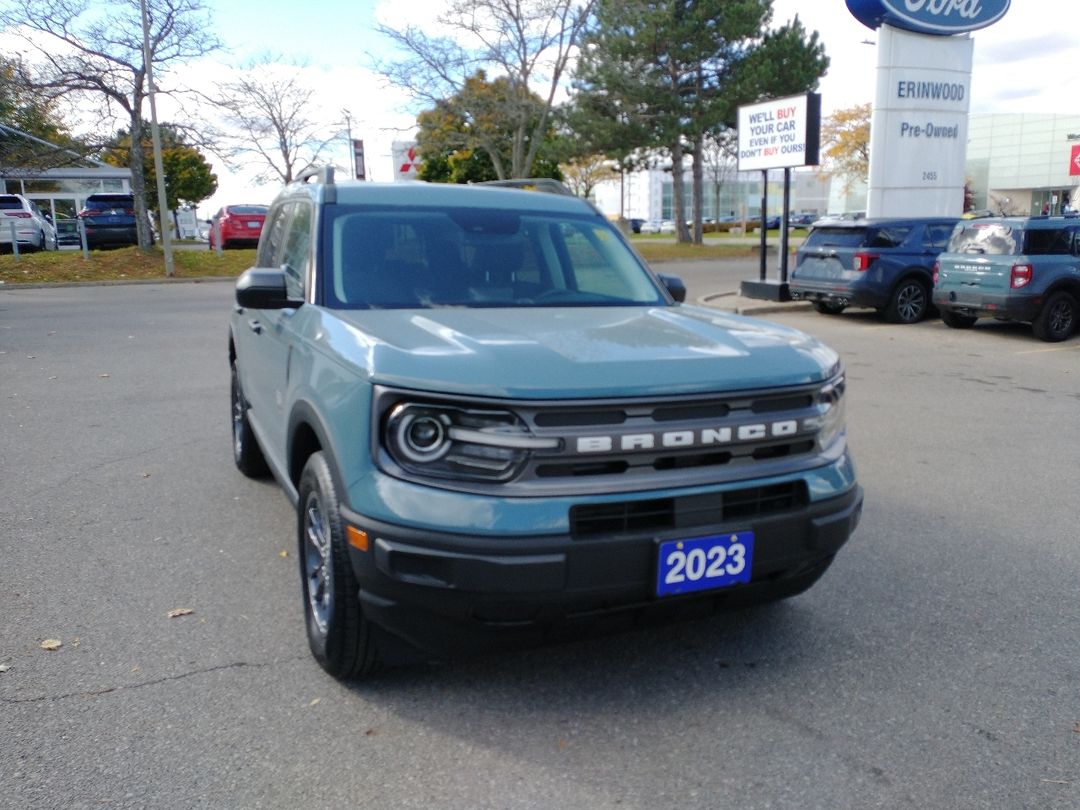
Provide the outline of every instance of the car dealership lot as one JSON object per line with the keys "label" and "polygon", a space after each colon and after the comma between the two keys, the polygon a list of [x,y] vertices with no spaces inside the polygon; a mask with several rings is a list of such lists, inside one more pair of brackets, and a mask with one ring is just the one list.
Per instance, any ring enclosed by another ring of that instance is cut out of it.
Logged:
{"label": "car dealership lot", "polygon": [[[292,510],[276,486],[242,478],[230,460],[226,331],[231,285],[207,283],[0,290],[0,549],[0,690],[5,736],[0,751],[0,806],[25,807],[590,807],[1074,807],[1080,805],[1080,681],[1075,488],[1080,431],[1080,336],[1048,347],[1021,325],[987,323],[959,333],[934,320],[911,326],[887,326],[870,310],[829,317],[797,309],[768,317],[812,332],[841,352],[849,373],[848,425],[867,500],[862,524],[825,578],[803,596],[773,607],[517,653],[388,671],[363,685],[341,686],[309,657],[302,623]],[[692,300],[707,292],[710,277],[686,273]],[[63,642],[58,651],[40,649],[47,638]]]}

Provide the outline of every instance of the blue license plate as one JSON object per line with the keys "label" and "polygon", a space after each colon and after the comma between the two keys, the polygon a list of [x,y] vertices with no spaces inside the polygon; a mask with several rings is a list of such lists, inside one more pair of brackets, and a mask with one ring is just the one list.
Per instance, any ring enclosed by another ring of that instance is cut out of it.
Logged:
{"label": "blue license plate", "polygon": [[668,596],[722,587],[750,581],[754,539],[753,531],[743,531],[726,534],[663,542],[659,545],[656,590],[657,596]]}

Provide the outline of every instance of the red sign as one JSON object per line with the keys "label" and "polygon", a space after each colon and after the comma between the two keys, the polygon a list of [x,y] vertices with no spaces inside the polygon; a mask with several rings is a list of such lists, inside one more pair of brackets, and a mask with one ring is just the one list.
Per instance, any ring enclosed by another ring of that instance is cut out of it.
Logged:
{"label": "red sign", "polygon": [[1069,169],[1069,176],[1080,176],[1080,145],[1072,145],[1071,150]]}

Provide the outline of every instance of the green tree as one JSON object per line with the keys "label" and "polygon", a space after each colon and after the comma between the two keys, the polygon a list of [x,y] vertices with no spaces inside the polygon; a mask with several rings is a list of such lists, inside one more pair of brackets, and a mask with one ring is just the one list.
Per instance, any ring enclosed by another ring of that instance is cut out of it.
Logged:
{"label": "green tree", "polygon": [[[514,170],[519,131],[514,122],[506,117],[507,106],[522,107],[520,95],[505,77],[489,82],[483,71],[479,71],[464,83],[462,90],[454,96],[438,101],[432,109],[422,112],[418,117],[417,147],[423,163],[418,177],[428,181],[463,183],[517,177],[561,177],[554,154],[555,135],[550,127],[540,133],[541,142],[527,151],[534,156],[530,165]],[[530,125],[544,116],[544,103],[534,94],[528,94],[532,101],[529,134],[537,131]]]}
{"label": "green tree", "polygon": [[[594,0],[451,0],[436,21],[445,35],[432,38],[413,26],[398,27],[380,26],[378,30],[392,41],[404,55],[399,61],[381,64],[379,68],[391,83],[404,89],[414,100],[430,105],[429,109],[447,106],[453,114],[465,120],[478,134],[488,126],[500,132],[498,146],[476,142],[466,145],[466,149],[487,151],[498,179],[531,177],[539,164],[548,162],[540,155],[551,128],[551,111],[580,31],[589,14]],[[487,72],[496,77],[488,94],[485,90]],[[469,120],[478,113],[488,118],[485,122]]]}
{"label": "green tree", "polygon": [[[195,205],[213,195],[217,189],[217,177],[208,161],[197,148],[187,143],[181,130],[175,126],[163,123],[159,126],[165,182],[167,205],[173,210],[182,205]],[[122,130],[115,137],[103,154],[104,160],[112,166],[130,166],[132,142],[130,131]],[[155,186],[157,181],[153,158],[152,143],[149,132],[144,131],[141,143],[145,176],[149,186]],[[148,207],[157,213],[157,199],[154,194]]]}
{"label": "green tree", "polygon": [[[189,62],[220,47],[199,0],[118,0],[97,4],[82,0],[12,0],[0,10],[0,26],[21,37],[36,55],[34,87],[50,95],[59,94],[97,103],[104,119],[113,119],[115,109],[121,110],[131,132],[143,131],[143,112],[149,89],[147,79],[148,68],[152,68],[155,84],[160,88],[170,66]],[[146,214],[146,182],[143,162],[137,150],[132,150],[130,165],[140,247],[149,251],[152,239]],[[149,54],[144,48],[143,7],[148,25]]]}
{"label": "green tree", "polygon": [[808,37],[798,18],[777,30],[769,30],[772,15],[771,0],[599,0],[593,21],[583,37],[582,53],[575,75],[576,96],[573,103],[582,140],[604,152],[612,145],[627,155],[634,147],[667,153],[671,163],[676,225],[680,242],[690,240],[684,203],[684,163],[688,155],[693,161],[694,239],[700,242],[705,146],[708,135],[735,126],[738,106],[751,102],[813,89],[829,64],[816,32]]}
{"label": "green tree", "polygon": [[78,141],[71,137],[58,112],[56,99],[36,86],[28,68],[21,60],[0,56],[0,165],[8,171],[23,169],[36,171],[70,165],[80,161],[88,150]]}

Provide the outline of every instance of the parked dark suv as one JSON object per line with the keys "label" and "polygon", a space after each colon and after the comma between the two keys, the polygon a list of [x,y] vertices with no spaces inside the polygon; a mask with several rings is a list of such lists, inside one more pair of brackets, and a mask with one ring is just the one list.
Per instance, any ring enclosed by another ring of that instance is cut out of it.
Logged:
{"label": "parked dark suv", "polygon": [[111,246],[138,245],[134,197],[129,193],[96,193],[87,197],[83,209],[78,215],[83,222],[85,229],[87,245],[92,248]]}
{"label": "parked dark suv", "polygon": [[837,315],[849,306],[876,308],[888,321],[895,323],[914,323],[923,319],[931,308],[932,270],[937,255],[945,248],[958,218],[910,218],[906,219],[868,219],[849,221],[823,221],[815,225],[797,253],[796,266],[791,276],[790,287],[792,299],[812,301],[818,312]]}
{"label": "parked dark suv", "polygon": [[967,328],[983,317],[1032,323],[1033,334],[1041,340],[1054,342],[1065,340],[1077,330],[1080,296],[1080,219],[1072,217],[1034,217],[1030,218],[995,218],[966,222],[954,232],[946,252],[939,257],[933,299],[947,325],[954,328]]}

